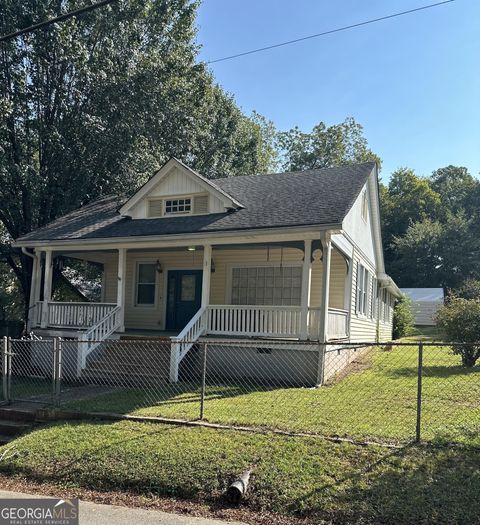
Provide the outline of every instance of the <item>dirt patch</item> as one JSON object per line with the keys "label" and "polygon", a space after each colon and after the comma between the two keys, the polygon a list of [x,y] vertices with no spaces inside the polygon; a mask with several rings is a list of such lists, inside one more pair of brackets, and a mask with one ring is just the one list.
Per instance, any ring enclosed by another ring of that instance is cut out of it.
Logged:
{"label": "dirt patch", "polygon": [[234,521],[238,521],[253,525],[314,525],[328,525],[328,522],[323,522],[292,518],[271,513],[250,511],[246,506],[248,501],[236,508],[229,507],[221,501],[209,503],[183,500],[158,496],[154,494],[138,494],[130,492],[101,491],[85,488],[74,488],[31,480],[23,477],[8,477],[0,474],[1,489],[67,499],[76,498],[90,502],[161,511],[198,517],[211,518]]}
{"label": "dirt patch", "polygon": [[358,374],[370,368],[372,364],[372,354],[374,350],[373,348],[365,348],[364,350],[360,349],[358,354],[352,361],[333,376],[327,381],[326,380],[325,386],[329,387],[339,383],[347,377],[353,374]]}

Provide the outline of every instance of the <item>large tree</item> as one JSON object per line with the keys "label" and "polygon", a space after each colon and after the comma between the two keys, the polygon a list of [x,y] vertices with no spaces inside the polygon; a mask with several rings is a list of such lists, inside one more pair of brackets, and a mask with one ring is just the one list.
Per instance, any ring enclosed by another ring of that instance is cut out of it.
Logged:
{"label": "large tree", "polygon": [[480,182],[463,167],[448,166],[434,171],[431,177],[418,177],[412,169],[402,168],[393,173],[388,185],[381,187],[382,223],[386,262],[388,270],[401,286],[443,286],[450,289],[458,286],[466,279],[480,276],[479,252],[480,226]]}
{"label": "large tree", "polygon": [[303,132],[297,127],[293,128],[288,131],[278,133],[278,145],[282,158],[282,168],[291,171],[324,168],[332,166],[374,160],[380,165],[380,159],[368,147],[367,141],[363,134],[363,127],[352,118],[347,118],[343,123],[328,126],[323,122],[318,123],[311,132]]}
{"label": "large tree", "polygon": [[[197,2],[189,0],[120,0],[92,12],[0,44],[0,218],[8,239],[15,238],[102,194],[131,190],[142,182],[170,156],[177,156],[210,177],[267,171],[271,160],[271,138],[265,135],[261,122],[245,117],[232,99],[217,85],[204,65],[197,63],[197,47],[195,43],[195,21]],[[77,8],[84,4],[74,0],[28,0],[24,2],[0,0],[0,35]],[[8,242],[2,244],[3,255],[19,280],[27,306],[30,290],[31,259],[9,249]]]}
{"label": "large tree", "polygon": [[389,249],[394,238],[405,234],[410,225],[426,219],[436,219],[437,214],[441,201],[440,195],[433,190],[428,179],[417,176],[413,170],[406,168],[400,168],[392,174],[387,187],[381,185],[381,209],[383,238],[387,251],[387,260],[390,253]]}

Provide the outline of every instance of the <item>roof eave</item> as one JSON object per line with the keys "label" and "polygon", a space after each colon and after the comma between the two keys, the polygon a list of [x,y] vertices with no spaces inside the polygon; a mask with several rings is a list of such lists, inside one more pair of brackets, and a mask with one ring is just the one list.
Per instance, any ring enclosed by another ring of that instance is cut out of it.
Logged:
{"label": "roof eave", "polygon": [[[264,236],[269,234],[276,235],[283,233],[299,233],[329,231],[333,233],[340,233],[342,227],[341,223],[329,223],[327,224],[320,224],[288,226],[279,226],[267,228],[249,228],[234,230],[204,231],[200,232],[159,235],[95,238],[67,239],[45,240],[25,240],[19,239],[13,242],[12,246],[18,248],[51,248],[57,246],[82,245],[95,245],[114,246],[120,244],[136,244],[148,242],[165,242],[184,239],[186,244],[197,241],[200,239],[219,239],[227,237],[254,236],[252,235]],[[213,241],[205,244],[216,244]]]}

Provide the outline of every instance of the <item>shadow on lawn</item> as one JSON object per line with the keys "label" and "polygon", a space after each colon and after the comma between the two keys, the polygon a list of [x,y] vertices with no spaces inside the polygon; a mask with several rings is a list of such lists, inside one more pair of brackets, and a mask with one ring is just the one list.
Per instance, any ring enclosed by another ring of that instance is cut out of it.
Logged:
{"label": "shadow on lawn", "polygon": [[[160,409],[165,408],[171,417],[175,417],[175,408],[200,408],[201,396],[201,387],[195,382],[185,382],[173,384],[166,383],[154,388],[130,387],[117,388],[113,393],[102,394],[94,398],[85,399],[74,402],[63,404],[64,408],[85,411],[109,411],[121,414],[129,414],[138,409],[145,408]],[[257,393],[271,392],[277,390],[285,390],[281,387],[262,385],[241,385],[230,383],[225,383],[222,385],[206,386],[205,395],[205,402],[246,396]]]}
{"label": "shadow on lawn", "polygon": [[[439,365],[433,366],[423,366],[423,374],[425,378],[431,377],[434,378],[446,378],[454,376],[467,376],[480,374],[480,367],[476,366],[471,368],[464,367],[459,365],[455,366],[443,366]],[[418,377],[418,370],[417,366],[412,366],[410,367],[393,368],[389,370],[385,370],[384,374],[389,377],[394,379],[397,378],[403,378]]]}
{"label": "shadow on lawn", "polygon": [[[480,478],[477,474],[480,461],[480,448],[420,446],[409,445],[392,453],[387,453],[379,460],[366,468],[352,471],[334,483],[322,486],[304,496],[303,500],[308,502],[309,512],[304,514],[310,517],[330,519],[339,524],[363,523],[367,524],[376,523],[387,525],[411,525],[419,523],[441,525],[469,525],[480,522],[480,500],[478,496],[480,489]],[[324,502],[328,502],[329,494],[335,498],[334,513],[326,515]]]}

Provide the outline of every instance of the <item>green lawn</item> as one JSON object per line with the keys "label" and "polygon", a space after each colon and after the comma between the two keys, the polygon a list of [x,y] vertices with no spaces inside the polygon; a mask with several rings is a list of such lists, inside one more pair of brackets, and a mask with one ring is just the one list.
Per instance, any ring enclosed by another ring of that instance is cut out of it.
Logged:
{"label": "green lawn", "polygon": [[[218,384],[206,388],[205,419],[211,422],[279,428],[296,431],[305,431],[363,439],[395,441],[410,440],[415,434],[417,382],[417,347],[395,347],[391,350],[374,349],[358,357],[348,374],[319,389],[297,388],[267,388],[263,386]],[[449,440],[480,444],[480,365],[468,370],[461,367],[459,357],[452,355],[448,347],[425,347],[424,356],[423,409],[422,434],[426,440]],[[180,384],[176,385],[161,385],[153,389],[139,390],[125,389],[93,398],[68,404],[66,408],[188,419],[197,419],[199,415],[199,385]]]}
{"label": "green lawn", "polygon": [[47,402],[51,402],[53,398],[53,390],[52,379],[40,377],[26,377],[13,375],[11,379],[11,395],[12,399],[26,399],[35,398],[44,400]]}
{"label": "green lawn", "polygon": [[81,487],[89,489],[130,491],[145,496],[145,503],[150,495],[165,495],[202,502],[216,506],[231,476],[256,463],[245,508],[304,518],[317,525],[323,520],[331,524],[436,525],[470,525],[477,522],[480,515],[480,450],[475,448],[411,446],[393,450],[378,446],[358,446],[347,443],[333,443],[319,438],[291,437],[130,422],[104,423],[98,421],[57,424],[36,430],[12,442],[17,455],[0,463],[0,473],[70,487]]}

